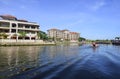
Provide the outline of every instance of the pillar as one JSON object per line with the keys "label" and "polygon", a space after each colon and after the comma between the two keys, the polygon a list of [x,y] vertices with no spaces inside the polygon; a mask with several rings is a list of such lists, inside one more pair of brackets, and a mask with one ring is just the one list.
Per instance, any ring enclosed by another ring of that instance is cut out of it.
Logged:
{"label": "pillar", "polygon": [[18,23],[16,23],[16,32],[17,36],[16,37],[16,41],[18,41]]}
{"label": "pillar", "polygon": [[10,38],[8,39],[11,39],[11,35],[12,23],[10,21],[10,24],[9,30]]}

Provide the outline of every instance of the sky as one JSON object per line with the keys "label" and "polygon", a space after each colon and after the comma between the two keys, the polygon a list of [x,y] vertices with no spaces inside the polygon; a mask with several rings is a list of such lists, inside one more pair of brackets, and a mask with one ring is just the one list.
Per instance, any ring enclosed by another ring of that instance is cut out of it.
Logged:
{"label": "sky", "polygon": [[120,0],[0,0],[0,15],[7,14],[9,14],[15,16],[19,19],[23,19],[27,20],[31,22],[37,22],[40,26],[40,30],[47,32],[48,29],[54,28],[63,29],[67,29],[71,31],[78,32],[80,33],[81,37],[84,37],[88,39],[113,39],[118,36],[120,36],[120,30],[119,32],[120,26]]}

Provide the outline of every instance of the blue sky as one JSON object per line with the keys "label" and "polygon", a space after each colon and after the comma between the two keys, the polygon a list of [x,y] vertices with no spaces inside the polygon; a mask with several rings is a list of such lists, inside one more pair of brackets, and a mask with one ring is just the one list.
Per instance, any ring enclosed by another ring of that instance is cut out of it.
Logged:
{"label": "blue sky", "polygon": [[120,26],[120,0],[0,0],[0,14],[10,14],[15,16],[20,19],[25,19],[32,22],[38,22],[36,23],[40,24],[40,29],[43,31],[45,31],[51,28],[65,29],[69,29],[71,31],[75,31],[81,33],[81,36],[86,38],[89,39],[112,39],[117,36],[120,36],[120,30],[119,32]]}

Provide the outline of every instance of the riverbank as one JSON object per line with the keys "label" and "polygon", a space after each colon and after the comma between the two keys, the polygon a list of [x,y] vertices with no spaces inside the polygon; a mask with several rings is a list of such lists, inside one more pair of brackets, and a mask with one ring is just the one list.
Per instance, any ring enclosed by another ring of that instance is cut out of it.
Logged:
{"label": "riverbank", "polygon": [[57,45],[54,43],[43,43],[45,44],[41,43],[43,44],[37,43],[6,43],[8,44],[4,43],[0,43],[0,46],[37,46],[50,45]]}
{"label": "riverbank", "polygon": [[16,40],[18,41],[14,40],[0,40],[0,46],[35,46],[48,45],[57,45],[53,42],[51,42],[40,40]]}
{"label": "riverbank", "polygon": [[36,46],[49,45],[81,45],[82,43],[83,42],[73,41],[61,41],[63,42],[57,41],[56,42],[52,41],[52,42],[40,40],[20,40],[6,39],[0,39],[0,46]]}

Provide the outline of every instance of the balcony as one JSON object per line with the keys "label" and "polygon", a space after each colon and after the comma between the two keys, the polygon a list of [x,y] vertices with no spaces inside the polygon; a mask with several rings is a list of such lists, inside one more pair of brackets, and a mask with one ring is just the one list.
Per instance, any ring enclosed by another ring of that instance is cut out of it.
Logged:
{"label": "balcony", "polygon": [[0,26],[0,29],[9,29],[9,26]]}

